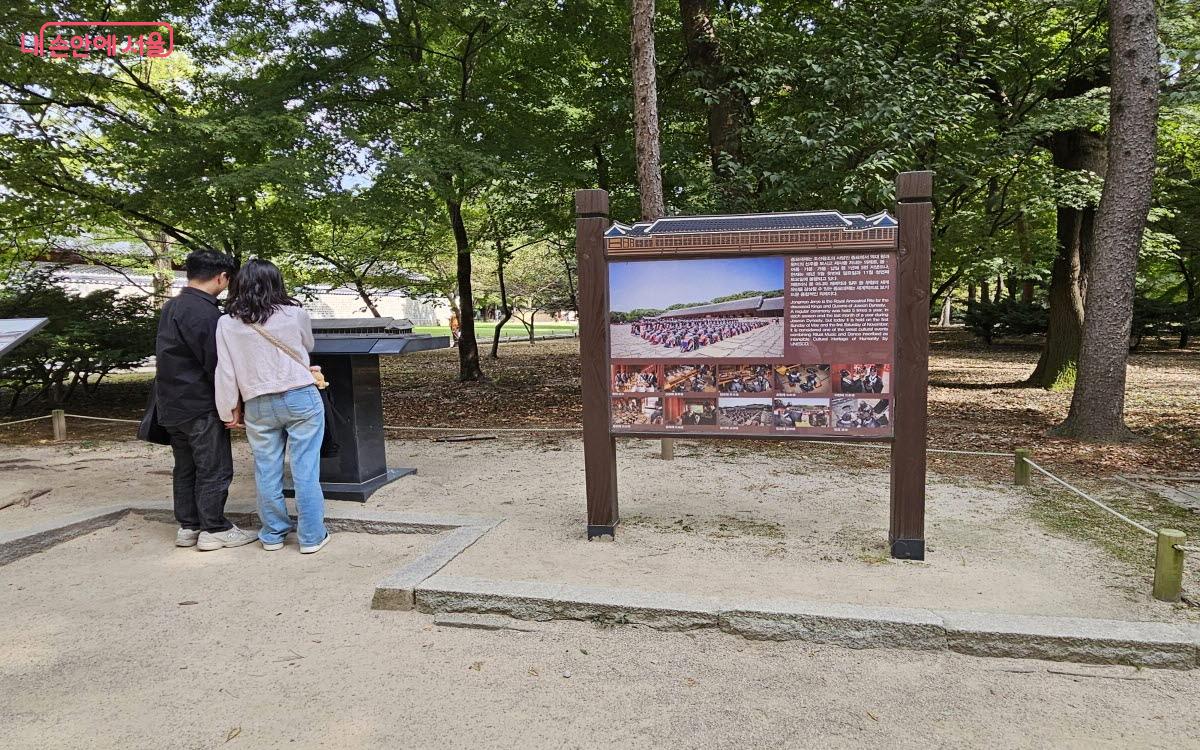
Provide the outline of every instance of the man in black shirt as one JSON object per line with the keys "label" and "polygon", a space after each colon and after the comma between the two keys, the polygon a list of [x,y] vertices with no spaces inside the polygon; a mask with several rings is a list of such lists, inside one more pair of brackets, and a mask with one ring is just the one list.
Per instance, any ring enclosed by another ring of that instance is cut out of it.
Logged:
{"label": "man in black shirt", "polygon": [[208,551],[247,544],[257,539],[256,534],[239,529],[226,518],[224,510],[233,473],[233,465],[229,433],[218,416],[214,401],[214,373],[217,362],[215,334],[221,313],[216,296],[226,289],[237,266],[230,256],[210,251],[193,251],[186,259],[187,287],[164,305],[156,338],[156,369],[155,392],[158,420],[169,433],[174,457],[173,486],[175,516],[180,525],[175,545]]}

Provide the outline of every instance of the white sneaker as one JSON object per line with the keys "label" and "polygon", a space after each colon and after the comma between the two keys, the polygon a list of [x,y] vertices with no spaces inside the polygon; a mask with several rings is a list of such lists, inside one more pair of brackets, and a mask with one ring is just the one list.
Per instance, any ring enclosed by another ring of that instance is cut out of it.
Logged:
{"label": "white sneaker", "polygon": [[248,544],[258,539],[257,533],[242,530],[235,525],[225,531],[213,533],[207,532],[200,532],[197,545],[200,551],[210,551],[228,547],[236,547]]}
{"label": "white sneaker", "polygon": [[276,551],[283,548],[284,544],[284,541],[269,543],[262,540],[262,548],[267,551]]}
{"label": "white sneaker", "polygon": [[320,542],[318,544],[309,546],[301,545],[300,550],[301,554],[311,554],[320,551],[323,547],[327,545],[331,538],[331,535],[327,533],[326,537]]}
{"label": "white sneaker", "polygon": [[198,530],[194,530],[181,528],[176,531],[175,545],[178,547],[191,547],[196,545],[199,536],[201,532]]}

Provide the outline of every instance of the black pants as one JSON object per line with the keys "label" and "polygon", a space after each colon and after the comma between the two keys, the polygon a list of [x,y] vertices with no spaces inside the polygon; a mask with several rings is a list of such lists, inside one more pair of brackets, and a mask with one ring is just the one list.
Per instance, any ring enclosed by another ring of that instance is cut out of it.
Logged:
{"label": "black pants", "polygon": [[170,435],[174,458],[173,481],[174,509],[176,519],[184,529],[218,532],[230,529],[233,524],[226,518],[224,511],[233,474],[233,463],[229,433],[215,412],[181,424],[164,426]]}

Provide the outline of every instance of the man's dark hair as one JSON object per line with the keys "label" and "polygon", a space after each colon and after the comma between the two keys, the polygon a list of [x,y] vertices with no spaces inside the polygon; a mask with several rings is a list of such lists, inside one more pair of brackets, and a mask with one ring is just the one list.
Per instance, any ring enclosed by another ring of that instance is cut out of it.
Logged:
{"label": "man's dark hair", "polygon": [[209,281],[224,272],[232,277],[237,270],[237,264],[232,257],[222,253],[208,250],[197,250],[190,252],[185,261],[186,276],[187,280]]}

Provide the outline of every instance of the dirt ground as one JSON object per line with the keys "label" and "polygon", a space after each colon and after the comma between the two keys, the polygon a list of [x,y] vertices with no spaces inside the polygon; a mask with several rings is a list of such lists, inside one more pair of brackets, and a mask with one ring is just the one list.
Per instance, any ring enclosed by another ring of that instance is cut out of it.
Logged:
{"label": "dirt ground", "polygon": [[603,628],[581,623],[521,623],[534,632],[464,630],[438,626],[426,615],[368,610],[369,590],[382,570],[411,558],[433,537],[340,534],[320,556],[302,557],[291,548],[271,554],[251,546],[208,554],[173,548],[169,525],[133,518],[0,568],[0,717],[5,748],[157,748],[602,747],[740,748],[749,746],[846,748],[1011,747],[1200,747],[1194,708],[1200,701],[1200,677],[1196,673],[965,657],[947,652],[863,651],[789,643],[755,643],[716,633],[662,633],[633,627]]}
{"label": "dirt ground", "polygon": [[[932,475],[929,488],[926,562],[896,562],[887,555],[888,481],[881,457],[848,466],[846,455],[807,452],[761,455],[758,443],[741,443],[732,448],[705,442],[678,442],[674,462],[658,459],[656,441],[619,441],[619,488],[623,521],[614,541],[585,541],[582,445],[575,438],[509,438],[465,443],[436,443],[423,439],[389,441],[389,465],[417,467],[418,474],[387,485],[372,497],[368,506],[389,510],[482,515],[506,520],[443,570],[449,575],[618,586],[650,591],[743,596],[1136,620],[1200,619],[1200,608],[1159,603],[1149,598],[1152,544],[1116,527],[1131,554],[1121,557],[1075,529],[1048,524],[1039,509],[1065,507],[1053,489],[1039,483],[1030,492],[973,477]],[[0,528],[19,529],[83,508],[129,501],[169,501],[170,458],[167,450],[135,443],[108,443],[66,448],[23,447],[10,449],[0,466],[7,492],[51,491],[27,503],[0,510]],[[233,500],[253,504],[252,466],[245,443],[238,442]],[[1115,526],[1091,514],[1105,530]]]}

